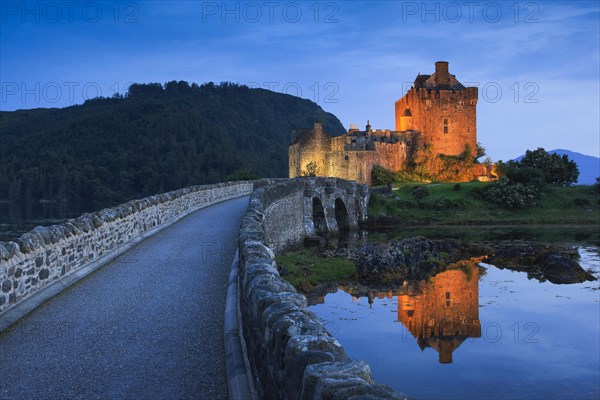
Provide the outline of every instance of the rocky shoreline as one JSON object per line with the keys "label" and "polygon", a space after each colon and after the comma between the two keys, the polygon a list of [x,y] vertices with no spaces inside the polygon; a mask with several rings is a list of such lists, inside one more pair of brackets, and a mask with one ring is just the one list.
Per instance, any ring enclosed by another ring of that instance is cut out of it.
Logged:
{"label": "rocky shoreline", "polygon": [[353,260],[357,267],[357,279],[365,281],[380,283],[426,279],[449,268],[454,264],[465,260],[476,263],[480,262],[490,264],[502,269],[509,269],[527,273],[528,277],[557,284],[569,284],[597,280],[592,274],[581,267],[578,262],[579,255],[576,249],[570,246],[518,240],[469,243],[451,239],[441,240],[430,240],[421,236],[368,244],[354,249],[326,250],[323,255],[329,257],[343,257]]}

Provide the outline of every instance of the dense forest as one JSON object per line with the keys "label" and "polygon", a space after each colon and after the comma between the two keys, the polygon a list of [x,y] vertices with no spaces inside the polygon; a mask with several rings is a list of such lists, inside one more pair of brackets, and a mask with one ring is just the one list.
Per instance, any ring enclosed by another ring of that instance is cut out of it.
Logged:
{"label": "dense forest", "polygon": [[166,84],[133,84],[125,95],[87,100],[84,104],[60,109],[37,109],[0,112],[0,200],[28,201],[43,200],[74,200],[119,201],[146,196],[195,184],[219,182],[234,177],[284,177],[288,171],[288,149],[292,129],[312,126],[315,121],[321,121],[329,134],[336,135],[343,133],[344,129],[339,120],[310,100],[230,83],[198,85],[172,81]]}

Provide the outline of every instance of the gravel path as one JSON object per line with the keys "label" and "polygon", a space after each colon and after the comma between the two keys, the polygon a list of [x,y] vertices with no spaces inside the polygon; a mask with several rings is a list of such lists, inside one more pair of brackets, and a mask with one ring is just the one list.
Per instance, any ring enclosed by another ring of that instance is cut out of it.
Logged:
{"label": "gravel path", "polygon": [[0,334],[0,399],[55,399],[64,398],[99,399],[227,399],[227,390],[223,344],[223,321],[227,280],[237,243],[238,228],[248,203],[247,195],[200,210],[137,245],[99,270],[47,302],[12,327]]}

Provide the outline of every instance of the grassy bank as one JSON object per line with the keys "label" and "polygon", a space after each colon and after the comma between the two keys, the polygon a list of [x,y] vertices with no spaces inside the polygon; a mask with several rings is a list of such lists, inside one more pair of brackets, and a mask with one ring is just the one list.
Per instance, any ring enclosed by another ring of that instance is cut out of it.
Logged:
{"label": "grassy bank", "polygon": [[355,265],[352,261],[345,258],[335,257],[322,257],[316,248],[305,248],[300,250],[290,251],[277,257],[276,261],[282,277],[287,280],[295,287],[307,294],[313,287],[323,283],[327,283],[335,281],[352,279],[356,273],[356,269]]}
{"label": "grassy bank", "polygon": [[368,208],[369,217],[376,219],[382,216],[395,217],[396,222],[405,225],[495,225],[499,224],[510,225],[532,224],[539,225],[600,225],[600,195],[594,191],[594,186],[549,187],[533,207],[525,209],[509,210],[484,201],[476,195],[475,189],[483,187],[489,183],[478,182],[458,183],[435,183],[427,184],[431,194],[421,201],[416,201],[412,194],[415,187],[424,185],[416,183],[396,183],[393,187],[392,196],[373,194]]}

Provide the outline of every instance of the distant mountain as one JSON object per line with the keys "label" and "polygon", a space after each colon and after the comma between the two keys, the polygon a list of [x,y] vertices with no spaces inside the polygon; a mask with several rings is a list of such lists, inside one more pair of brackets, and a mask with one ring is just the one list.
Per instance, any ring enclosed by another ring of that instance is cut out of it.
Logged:
{"label": "distant mountain", "polygon": [[[600,177],[600,158],[579,153],[563,149],[557,149],[553,150],[549,150],[548,153],[555,153],[561,155],[567,155],[569,158],[577,163],[580,174],[577,184],[582,185],[590,185],[594,184],[597,177]],[[514,159],[515,161],[519,161],[525,156],[523,155]]]}
{"label": "distant mountain", "polygon": [[289,95],[229,83],[200,85],[174,81],[166,84],[133,84],[125,96],[92,99],[80,105],[59,109],[37,109],[0,112],[0,200],[75,200],[120,201],[142,197],[191,185],[223,181],[232,173],[270,177],[286,177],[288,173],[288,146],[291,140],[291,130],[295,128],[311,128],[316,121],[321,121],[328,134],[337,135],[346,132],[339,120],[311,101]]}

